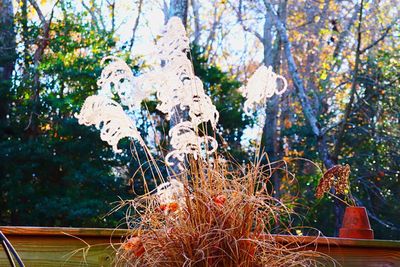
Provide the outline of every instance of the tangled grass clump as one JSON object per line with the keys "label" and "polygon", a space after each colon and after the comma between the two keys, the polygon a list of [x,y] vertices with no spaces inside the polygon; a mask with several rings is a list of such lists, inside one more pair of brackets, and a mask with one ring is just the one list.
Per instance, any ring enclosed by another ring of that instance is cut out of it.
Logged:
{"label": "tangled grass clump", "polygon": [[[212,163],[191,160],[189,169],[176,178],[183,184],[183,199],[176,199],[167,204],[161,203],[157,193],[150,193],[125,203],[130,209],[128,219],[132,229],[132,235],[128,237],[119,249],[117,255],[117,266],[301,266],[316,266],[327,260],[325,256],[315,251],[302,248],[297,244],[286,244],[277,241],[271,233],[272,229],[278,224],[284,233],[290,234],[291,210],[271,195],[268,189],[269,175],[260,165],[244,168],[239,166],[239,171],[233,171],[231,167],[216,160]],[[289,222],[284,226],[283,221]]]}

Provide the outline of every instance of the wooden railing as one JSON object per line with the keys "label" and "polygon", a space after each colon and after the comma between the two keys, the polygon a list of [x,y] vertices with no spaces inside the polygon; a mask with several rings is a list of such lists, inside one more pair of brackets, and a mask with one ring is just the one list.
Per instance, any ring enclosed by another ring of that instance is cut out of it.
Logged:
{"label": "wooden railing", "polygon": [[[114,262],[114,257],[116,248],[126,234],[126,230],[99,229],[93,228],[56,228],[34,227],[0,227],[0,230],[5,234],[19,254],[27,267],[31,267],[63,266],[67,267],[74,266],[112,266]],[[278,241],[284,243],[290,243],[303,244],[310,249],[315,249],[330,256],[343,266],[356,267],[383,267],[400,266],[400,241],[343,239],[319,237],[298,237],[277,235],[273,237]],[[5,253],[0,250],[0,267],[9,266]]]}

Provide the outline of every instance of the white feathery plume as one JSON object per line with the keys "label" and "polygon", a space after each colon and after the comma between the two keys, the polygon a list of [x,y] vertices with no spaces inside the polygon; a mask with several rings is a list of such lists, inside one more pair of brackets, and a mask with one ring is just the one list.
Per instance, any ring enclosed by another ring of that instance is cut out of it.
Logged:
{"label": "white feathery plume", "polygon": [[[159,54],[162,61],[160,67],[162,72],[166,77],[165,87],[161,87],[157,92],[157,97],[160,103],[156,108],[166,114],[168,119],[175,111],[178,104],[182,110],[188,110],[190,121],[181,122],[170,129],[171,145],[174,150],[167,154],[166,161],[167,165],[172,165],[171,158],[175,158],[182,163],[186,154],[192,154],[195,159],[204,155],[212,153],[217,149],[217,143],[215,139],[209,136],[201,137],[197,135],[197,126],[202,123],[210,122],[215,130],[220,115],[212,103],[210,97],[205,94],[203,83],[194,73],[192,63],[187,57],[190,50],[188,38],[184,26],[179,18],[173,17],[168,21],[164,35],[161,37],[158,43]],[[182,164],[178,167],[182,168]]]}
{"label": "white feathery plume", "polygon": [[209,136],[205,136],[201,137],[196,134],[193,128],[193,126],[190,121],[186,121],[178,124],[170,130],[169,134],[171,138],[171,145],[174,149],[182,151],[188,151],[186,152],[192,154],[196,160],[200,152],[202,152],[210,154],[216,151],[217,147],[217,143],[215,139]]}
{"label": "white feathery plume", "polygon": [[135,77],[127,64],[122,60],[112,56],[104,58],[101,63],[108,63],[104,68],[97,83],[100,88],[97,96],[88,97],[78,117],[79,123],[88,125],[95,124],[98,128],[102,122],[101,138],[113,146],[114,150],[118,153],[117,145],[120,138],[131,137],[141,140],[134,123],[119,104],[111,99],[117,94],[121,100],[121,104],[132,111],[140,108],[141,102],[155,92],[159,102],[156,108],[165,114],[168,120],[179,105],[182,110],[187,110],[190,120],[178,124],[170,130],[172,151],[166,156],[167,165],[172,163],[168,160],[172,157],[176,158],[182,163],[185,159],[185,155],[191,154],[196,158],[212,153],[217,149],[217,143],[215,139],[209,136],[199,137],[196,132],[199,124],[210,122],[215,130],[220,115],[212,103],[210,97],[206,95],[203,84],[194,73],[192,63],[187,57],[190,50],[189,41],[184,27],[180,19],[173,16],[168,22],[163,35],[158,41],[157,46],[160,65],[149,72]]}
{"label": "white feathery plume", "polygon": [[141,102],[155,92],[156,85],[154,83],[150,83],[152,77],[134,77],[130,67],[122,60],[113,56],[109,56],[102,59],[101,64],[103,66],[105,62],[109,62],[102,70],[101,76],[97,82],[97,84],[100,88],[99,94],[101,94],[112,98],[115,93],[119,96],[122,105],[127,106],[130,111],[139,109]]}
{"label": "white feathery plume", "polygon": [[[249,114],[259,106],[265,105],[267,98],[271,98],[274,94],[279,95],[283,94],[287,88],[287,83],[286,79],[282,76],[274,73],[271,66],[267,67],[263,65],[259,67],[248,81],[246,85],[239,88],[246,100],[244,104],[244,110],[246,114]],[[279,78],[282,81],[283,85],[281,89],[278,88],[278,82]]]}
{"label": "white feathery plume", "polygon": [[172,61],[173,59],[182,57],[187,59],[186,51],[187,53],[190,48],[189,43],[190,45],[189,39],[187,36],[186,31],[182,22],[180,18],[176,17],[171,17],[165,26],[165,30],[162,37],[158,40],[157,45],[158,52],[160,60],[165,61]]}
{"label": "white feathery plume", "polygon": [[194,160],[207,154],[211,154],[215,152],[218,146],[216,140],[210,136],[204,136],[202,137],[198,136],[194,130],[193,125],[190,121],[185,121],[178,124],[170,130],[169,135],[171,138],[171,145],[174,150],[167,154],[166,159],[167,165],[173,165],[174,163],[170,161],[170,158],[176,158],[183,163],[184,159],[184,156],[189,154],[193,155]]}
{"label": "white feathery plume", "polygon": [[213,128],[215,129],[219,118],[219,113],[216,108],[212,103],[211,98],[205,94],[202,81],[198,77],[194,77],[194,79],[184,81],[184,93],[180,102],[181,109],[189,108],[189,116],[191,120],[194,125],[198,125],[202,123],[210,122]]}
{"label": "white feathery plume", "polygon": [[85,101],[81,110],[80,113],[75,115],[80,124],[88,125],[95,125],[97,129],[101,129],[101,139],[113,147],[113,150],[118,153],[122,151],[117,147],[119,140],[125,137],[131,137],[141,141],[141,137],[136,128],[132,119],[126,114],[118,103],[105,96],[99,95],[94,95],[88,97]]}

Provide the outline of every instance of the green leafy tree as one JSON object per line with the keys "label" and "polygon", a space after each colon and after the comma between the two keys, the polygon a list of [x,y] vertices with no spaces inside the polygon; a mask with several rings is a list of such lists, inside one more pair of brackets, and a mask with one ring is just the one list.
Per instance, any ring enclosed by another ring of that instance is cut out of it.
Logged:
{"label": "green leafy tree", "polygon": [[[90,25],[86,12],[77,12],[67,1],[59,5],[63,15],[51,23],[49,32],[51,39],[38,65],[31,64],[34,57],[30,52],[30,47],[24,47],[18,55],[16,78],[13,86],[12,103],[8,118],[11,131],[7,132],[0,143],[0,160],[4,163],[2,171],[0,223],[17,225],[68,226],[114,226],[122,216],[104,217],[112,208],[111,203],[118,200],[118,195],[126,199],[128,194],[125,180],[121,179],[117,167],[126,165],[130,157],[126,155],[115,155],[107,145],[100,140],[97,129],[79,126],[73,115],[78,111],[85,97],[96,92],[96,80],[101,70],[100,61],[102,57],[113,53],[115,41],[110,33],[97,31]],[[23,32],[23,16],[17,13],[17,24],[19,34],[28,38],[28,44],[40,34],[40,26],[32,20],[26,25],[28,32]],[[39,94],[36,111],[36,120],[34,132],[29,130],[32,123],[31,113],[34,90],[33,77],[37,72],[40,77]]]}

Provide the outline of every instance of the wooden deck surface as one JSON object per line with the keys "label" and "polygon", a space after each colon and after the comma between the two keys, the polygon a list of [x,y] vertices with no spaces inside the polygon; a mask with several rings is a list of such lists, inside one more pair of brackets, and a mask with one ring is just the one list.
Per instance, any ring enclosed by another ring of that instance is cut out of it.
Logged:
{"label": "wooden deck surface", "polygon": [[[67,266],[112,266],[114,261],[115,248],[126,233],[127,230],[71,228],[14,227],[0,227],[0,230],[4,233],[16,249],[26,265],[28,267]],[[309,249],[315,249],[330,256],[343,266],[347,267],[400,267],[400,241],[376,240],[365,240],[316,237],[298,237],[277,235],[273,237],[280,242],[289,244],[294,243],[306,246]],[[0,250],[0,267],[9,266],[4,252]]]}

